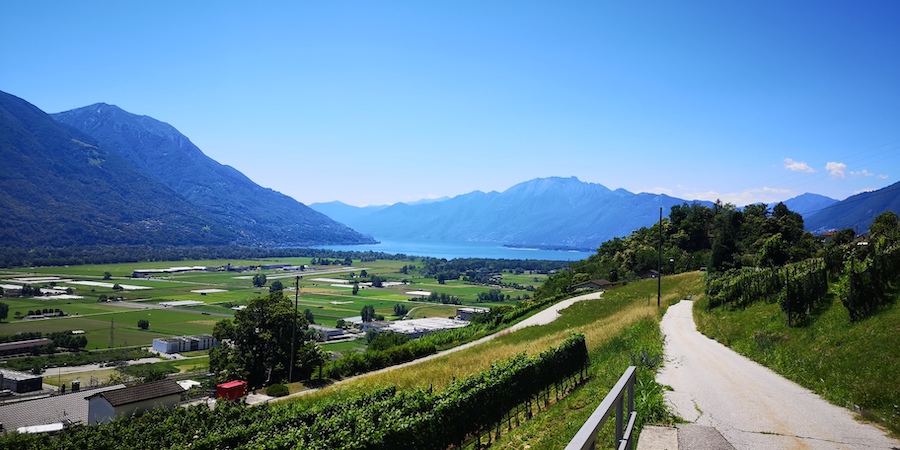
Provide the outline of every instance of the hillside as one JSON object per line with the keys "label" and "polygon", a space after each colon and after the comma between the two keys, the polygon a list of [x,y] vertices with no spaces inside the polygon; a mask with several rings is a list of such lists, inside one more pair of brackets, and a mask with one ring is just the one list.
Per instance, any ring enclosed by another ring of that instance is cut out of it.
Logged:
{"label": "hillside", "polygon": [[875,217],[884,212],[891,211],[900,214],[900,183],[896,183],[879,190],[857,194],[810,215],[804,218],[807,230],[817,233],[848,228],[854,229],[858,234],[865,233]]}
{"label": "hillside", "polygon": [[116,153],[136,169],[151,179],[168,187],[197,210],[212,218],[234,236],[236,244],[259,246],[300,246],[322,244],[350,244],[375,243],[370,237],[364,236],[295,200],[283,194],[260,186],[232,167],[223,165],[208,157],[187,138],[170,125],[149,117],[132,114],[112,105],[100,103],[90,106],[51,115],[56,120],[95,138],[100,146]]}
{"label": "hillside", "polygon": [[488,242],[509,245],[538,246],[556,246],[576,248],[593,248],[610,238],[626,235],[639,228],[651,225],[659,220],[659,207],[667,216],[672,205],[681,205],[685,200],[662,195],[642,193],[636,194],[620,189],[613,191],[599,184],[583,182],[574,177],[566,178],[551,177],[536,179],[518,184],[503,192],[485,192],[476,191],[441,201],[419,204],[398,203],[382,209],[355,208],[344,204],[339,209],[329,204],[311,205],[321,211],[338,211],[347,225],[381,239],[456,241],[465,242]]}
{"label": "hillside", "polygon": [[55,121],[40,109],[17,97],[0,91],[0,159],[3,168],[0,178],[0,245],[26,247],[113,244],[186,245],[220,245],[229,243],[237,237],[234,231],[218,225],[215,219],[182,199],[173,191],[136,170],[124,159],[100,145],[99,141]]}

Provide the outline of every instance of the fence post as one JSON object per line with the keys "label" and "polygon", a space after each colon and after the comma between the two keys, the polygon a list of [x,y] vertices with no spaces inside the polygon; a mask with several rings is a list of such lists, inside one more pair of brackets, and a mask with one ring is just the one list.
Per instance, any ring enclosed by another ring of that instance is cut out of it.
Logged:
{"label": "fence post", "polygon": [[623,409],[625,400],[622,392],[620,392],[617,399],[616,404],[615,431],[615,444],[617,449],[622,439],[623,435],[623,417],[624,413]]}

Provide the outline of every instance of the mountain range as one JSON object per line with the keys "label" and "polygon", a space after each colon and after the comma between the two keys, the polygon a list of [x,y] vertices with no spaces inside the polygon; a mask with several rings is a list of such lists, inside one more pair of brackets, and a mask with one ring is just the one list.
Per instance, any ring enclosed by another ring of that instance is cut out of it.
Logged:
{"label": "mountain range", "polygon": [[98,104],[50,116],[23,100],[0,92],[0,153],[4,169],[0,179],[0,225],[0,246],[53,246],[111,244],[292,246],[371,243],[375,241],[283,194],[261,187],[233,168],[222,165],[208,157],[173,127],[149,117],[130,114],[113,105]]}
{"label": "mountain range", "polygon": [[[415,205],[400,203],[385,207],[355,207],[337,202],[309,205],[314,208],[358,230],[386,240],[437,240],[461,242],[491,242],[505,245],[584,249],[595,248],[605,240],[629,234],[634,230],[655,223],[659,218],[660,206],[666,216],[672,206],[692,202],[662,194],[632,193],[623,189],[611,190],[600,184],[582,182],[576,178],[549,177],[531,180],[516,185],[502,192],[487,192],[476,191],[444,200]],[[712,206],[711,202],[698,202]]]}
{"label": "mountain range", "polygon": [[[454,197],[358,208],[339,202],[305,205],[272,189],[263,188],[233,168],[214,161],[170,125],[150,117],[136,115],[104,102],[50,116],[21,98],[0,91],[0,212],[0,245],[25,247],[112,244],[182,245],[242,245],[270,247],[374,243],[374,238],[388,240],[482,242],[531,247],[590,249],[609,239],[626,235],[658,221],[660,208],[666,216],[672,206],[695,202],[662,194],[636,193],[570,178],[552,177],[529,180],[501,192],[472,192]],[[818,232],[851,227],[863,233],[876,215],[887,210],[900,211],[899,183],[880,190],[856,195],[843,201],[809,193],[784,201],[789,209],[803,214],[807,230]]]}

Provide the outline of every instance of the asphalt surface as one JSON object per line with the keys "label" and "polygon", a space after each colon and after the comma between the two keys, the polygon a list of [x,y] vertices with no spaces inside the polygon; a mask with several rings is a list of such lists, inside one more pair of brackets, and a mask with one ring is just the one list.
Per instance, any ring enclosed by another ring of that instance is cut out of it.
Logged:
{"label": "asphalt surface", "polygon": [[807,389],[787,380],[768,369],[740,355],[697,331],[691,311],[694,302],[682,301],[669,308],[661,323],[666,342],[665,348],[666,362],[657,378],[660,383],[672,387],[673,391],[666,391],[666,400],[676,414],[689,421],[717,429],[735,449],[900,449],[900,441],[888,438],[885,432],[873,425],[858,422],[849,410],[830,404]]}

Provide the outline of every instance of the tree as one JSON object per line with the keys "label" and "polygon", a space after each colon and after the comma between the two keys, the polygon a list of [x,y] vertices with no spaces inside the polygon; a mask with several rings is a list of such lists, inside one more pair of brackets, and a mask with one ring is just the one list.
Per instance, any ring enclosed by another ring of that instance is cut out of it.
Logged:
{"label": "tree", "polygon": [[352,294],[353,295],[358,295],[359,290],[359,286],[358,283],[353,283]]}
{"label": "tree", "polygon": [[257,288],[261,287],[265,285],[267,281],[266,275],[257,273],[253,277],[252,282],[253,286],[257,287]]}
{"label": "tree", "polygon": [[119,284],[117,283],[111,288],[115,291],[120,291],[125,289]]}
{"label": "tree", "polygon": [[139,319],[137,323],[138,328],[142,330],[147,330],[149,327],[149,321],[145,319]]}
{"label": "tree", "polygon": [[111,273],[107,271],[103,273],[103,280],[110,280],[112,275],[111,274]]}
{"label": "tree", "polygon": [[281,281],[279,280],[275,280],[270,286],[269,290],[270,292],[283,291],[284,287]]}
{"label": "tree", "polygon": [[302,312],[305,318],[309,324],[315,324],[314,316],[310,309],[306,309]]}
{"label": "tree", "polygon": [[9,305],[6,303],[0,302],[0,322],[8,317],[9,309]]}
{"label": "tree", "polygon": [[[227,319],[220,322],[231,322],[223,325],[218,324],[213,328],[214,337],[221,340],[229,340],[231,345],[220,346],[210,353],[210,362],[211,370],[220,375],[220,379],[233,379],[238,378],[246,380],[251,388],[256,388],[287,379],[290,370],[291,348],[303,349],[306,344],[302,339],[308,327],[305,317],[296,313],[290,300],[285,297],[281,290],[267,296],[251,300],[245,309],[236,312],[233,321]],[[301,379],[308,376],[312,369],[300,358],[293,358],[294,362],[293,374],[295,379]],[[297,337],[292,346],[292,332],[296,323]]]}
{"label": "tree", "polygon": [[365,305],[361,310],[361,316],[363,322],[373,322],[375,315],[375,311],[373,305]]}
{"label": "tree", "polygon": [[874,219],[872,224],[869,229],[872,240],[877,242],[881,240],[885,248],[892,245],[897,242],[900,235],[900,217],[895,213],[890,210],[880,214]]}
{"label": "tree", "polygon": [[368,275],[367,270],[363,269],[360,273],[360,277],[364,278],[368,277]]}
{"label": "tree", "polygon": [[405,316],[409,311],[408,307],[406,305],[397,303],[399,304],[395,304],[394,308],[394,315],[397,316]]}

